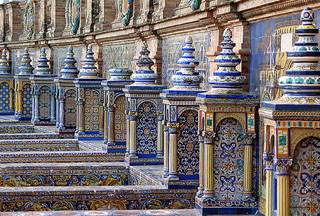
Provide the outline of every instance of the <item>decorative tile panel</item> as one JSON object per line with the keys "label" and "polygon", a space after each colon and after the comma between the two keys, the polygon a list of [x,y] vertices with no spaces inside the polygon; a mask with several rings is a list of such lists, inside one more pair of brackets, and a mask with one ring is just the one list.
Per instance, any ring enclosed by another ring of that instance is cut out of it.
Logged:
{"label": "decorative tile panel", "polygon": [[133,58],[135,54],[136,50],[135,44],[133,43],[129,43],[125,44],[122,44],[106,46],[103,49],[103,54],[104,58],[103,65],[103,71],[109,71],[109,69],[114,68],[128,68],[132,70],[134,70],[135,67]]}
{"label": "decorative tile panel", "polygon": [[320,214],[320,190],[319,192],[320,184],[320,141],[318,138],[310,137],[303,140],[298,144],[294,153],[293,160],[293,164],[289,170],[290,176],[290,215],[300,216],[309,215],[311,216]]}
{"label": "decorative tile panel", "polygon": [[241,125],[238,121],[232,118],[228,118],[222,120],[217,127],[217,135],[214,139],[214,188],[216,199],[222,201],[241,201],[242,199],[243,186],[244,174],[244,147],[240,143],[242,142],[243,136],[242,137],[243,131]]}
{"label": "decorative tile panel", "polygon": [[40,120],[46,121],[50,120],[51,108],[51,91],[49,87],[48,86],[44,86],[40,88],[39,93],[39,116]]}
{"label": "decorative tile panel", "polygon": [[199,169],[199,153],[198,130],[198,112],[194,110],[187,110],[182,113],[178,118],[179,128],[177,136],[177,170],[180,179],[192,178],[193,179],[198,179]]}
{"label": "decorative tile panel", "polygon": [[114,122],[114,131],[115,141],[118,142],[125,142],[126,140],[126,116],[125,112],[126,108],[126,99],[124,95],[123,96],[119,96],[115,101],[115,105]]}
{"label": "decorative tile panel", "polygon": [[[178,36],[176,37],[167,38],[163,39],[162,54],[163,58],[162,59],[162,83],[168,87],[166,88],[170,88],[173,86],[171,80],[172,75],[175,75],[177,70],[181,69],[177,64],[178,59],[182,56],[182,47],[184,46],[185,36]],[[201,85],[202,88],[207,86],[208,81],[206,72],[209,71],[209,63],[207,58],[205,54],[207,51],[210,44],[210,33],[209,32],[205,33],[201,33],[189,35],[193,38],[193,42],[196,52],[194,53],[196,58],[199,62],[199,66],[197,67],[197,71],[204,77],[204,81]]]}
{"label": "decorative tile panel", "polygon": [[10,91],[9,84],[6,82],[1,82],[0,85],[0,113],[3,112],[9,111],[10,107],[9,108],[10,96]]}
{"label": "decorative tile panel", "polygon": [[85,99],[84,112],[85,118],[84,116],[85,126],[85,131],[91,132],[95,132],[99,131],[99,117],[100,113],[99,112],[100,108],[99,104],[100,100],[100,96],[98,92],[94,90],[90,89],[85,89]]}
{"label": "decorative tile panel", "polygon": [[75,128],[76,126],[76,102],[75,100],[76,96],[76,92],[74,89],[70,89],[65,92],[65,96],[64,115],[64,123],[66,128]]}
{"label": "decorative tile panel", "polygon": [[155,157],[157,152],[157,148],[156,144],[157,138],[157,116],[156,107],[153,103],[149,102],[144,102],[138,107],[137,124],[137,152],[139,157],[145,157],[143,156],[151,157]]}
{"label": "decorative tile panel", "polygon": [[23,115],[27,118],[27,117],[31,117],[32,111],[32,105],[31,88],[31,84],[25,84],[22,89],[22,104],[23,112],[22,110]]}
{"label": "decorative tile panel", "polygon": [[287,151],[289,150],[288,129],[286,128],[278,128],[277,131],[277,137],[278,141],[277,150],[277,156],[280,157],[288,157],[289,152]]}

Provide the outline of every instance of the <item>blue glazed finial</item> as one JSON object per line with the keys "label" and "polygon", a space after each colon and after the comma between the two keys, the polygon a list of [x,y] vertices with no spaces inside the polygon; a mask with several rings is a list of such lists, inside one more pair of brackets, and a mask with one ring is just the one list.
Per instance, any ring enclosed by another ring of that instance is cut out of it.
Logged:
{"label": "blue glazed finial", "polygon": [[236,44],[232,40],[232,31],[228,28],[224,30],[223,35],[224,40],[221,42],[220,47],[223,49],[214,61],[218,66],[218,70],[212,74],[214,75],[209,77],[209,83],[212,87],[211,93],[215,94],[228,95],[239,95],[243,94],[242,88],[246,80],[246,76],[241,76],[241,72],[237,71],[236,67],[241,61],[238,56],[237,57],[233,50]]}
{"label": "blue glazed finial", "polygon": [[187,36],[185,40],[184,45],[182,48],[182,54],[181,58],[177,61],[177,64],[180,68],[181,69],[174,74],[171,79],[174,86],[174,87],[168,90],[164,90],[164,92],[173,92],[186,94],[199,93],[200,87],[200,83],[202,82],[203,78],[199,73],[195,71],[195,67],[199,65],[199,63],[195,58],[194,53],[195,49],[193,45],[193,41],[191,36]]}
{"label": "blue glazed finial", "polygon": [[143,42],[142,50],[140,53],[140,57],[136,64],[138,68],[138,70],[136,70],[136,73],[132,75],[132,79],[135,81],[134,85],[150,85],[155,84],[156,78],[157,80],[158,75],[154,73],[154,72],[151,68],[154,63],[149,56],[150,52],[148,49],[148,46],[146,41]]}
{"label": "blue glazed finial", "polygon": [[25,48],[25,51],[22,58],[20,63],[20,67],[18,68],[19,72],[19,75],[31,75],[33,71],[33,69],[34,69],[30,63],[31,63],[31,61],[28,48]]}
{"label": "blue glazed finial", "polygon": [[96,66],[95,65],[96,61],[93,56],[94,54],[94,52],[92,51],[92,47],[91,43],[88,47],[86,56],[84,60],[84,64],[80,72],[78,77],[81,78],[90,79],[94,79],[98,78],[98,70]]}
{"label": "blue glazed finial", "polygon": [[67,56],[64,61],[65,66],[64,67],[60,72],[62,78],[75,78],[77,77],[79,72],[76,66],[75,65],[77,62],[75,58],[74,57],[73,47],[71,46],[69,46],[68,49]]}
{"label": "blue glazed finial", "polygon": [[318,34],[319,31],[312,22],[313,22],[314,18],[312,10],[309,8],[307,8],[302,11],[301,16],[302,25],[299,26],[295,31],[296,35],[298,36],[298,40],[293,48],[287,53],[288,59],[292,61],[292,68],[286,71],[286,76],[279,77],[279,83],[280,89],[282,89],[285,95],[279,100],[276,102],[283,103],[281,102],[298,103],[320,103],[320,70],[318,67],[318,63],[320,59],[320,52],[318,47],[318,43],[314,41],[314,37]]}
{"label": "blue glazed finial", "polygon": [[6,51],[7,50],[3,49],[2,54],[2,56],[0,60],[0,74],[10,74],[10,69],[9,62],[7,58]]}
{"label": "blue glazed finial", "polygon": [[38,75],[46,75],[50,74],[50,68],[48,64],[48,60],[46,56],[46,50],[45,48],[41,48],[41,50],[40,57],[38,61],[38,65],[35,70],[35,74]]}

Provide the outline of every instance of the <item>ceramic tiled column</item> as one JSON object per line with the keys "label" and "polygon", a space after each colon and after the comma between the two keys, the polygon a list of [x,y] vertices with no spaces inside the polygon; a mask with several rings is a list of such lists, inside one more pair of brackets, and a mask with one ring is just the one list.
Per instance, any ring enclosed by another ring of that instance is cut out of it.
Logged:
{"label": "ceramic tiled column", "polygon": [[75,135],[78,139],[95,140],[103,140],[103,100],[103,93],[101,83],[102,79],[98,77],[98,70],[95,65],[96,61],[93,56],[92,46],[89,44],[88,48],[86,57],[85,57],[82,69],[80,71],[78,78],[74,81],[77,91],[77,129]]}
{"label": "ceramic tiled column", "polygon": [[55,78],[56,88],[57,89],[56,96],[57,101],[56,110],[57,110],[56,115],[56,132],[61,133],[74,133],[76,128],[76,121],[77,117],[76,108],[76,90],[75,86],[74,81],[78,75],[79,71],[75,65],[77,61],[74,57],[73,47],[69,45],[67,52],[67,56],[64,61],[65,67],[60,71],[61,77]]}
{"label": "ceramic tiled column", "polygon": [[[196,199],[196,207],[203,213],[210,214],[215,212],[224,206],[230,206],[233,212],[241,211],[242,213],[253,214],[258,205],[253,195],[253,174],[256,167],[253,167],[253,154],[256,135],[256,128],[255,124],[256,114],[256,109],[259,102],[258,97],[242,90],[246,79],[235,67],[242,61],[236,55],[233,50],[236,44],[232,40],[232,33],[230,29],[225,29],[223,36],[224,40],[221,43],[222,50],[214,61],[218,66],[218,70],[214,72],[209,78],[209,84],[213,87],[210,91],[198,94],[197,99],[201,111],[200,116],[203,123],[204,146],[201,160],[204,164],[203,169],[203,194],[200,186]],[[225,168],[230,166],[230,169]]]}
{"label": "ceramic tiled column", "polygon": [[[307,168],[296,164],[307,162],[305,157],[299,158],[299,155],[304,155],[313,150],[306,149],[306,145],[310,148],[315,147],[317,141],[313,139],[320,136],[320,127],[319,123],[320,115],[320,71],[318,64],[320,57],[320,53],[318,45],[314,38],[319,32],[314,23],[314,15],[311,9],[307,7],[302,11],[300,19],[302,24],[295,29],[295,34],[299,39],[287,54],[288,59],[292,62],[292,67],[286,71],[285,76],[280,77],[278,81],[280,88],[284,94],[282,97],[276,100],[262,103],[262,107],[259,111],[264,123],[265,142],[264,143],[264,158],[266,165],[266,205],[267,211],[266,215],[272,215],[285,216],[299,214],[306,214],[305,204],[293,200],[293,206],[290,205],[290,198],[294,197],[305,196],[298,190],[290,189],[289,178],[293,187],[300,187],[298,182],[303,182],[302,177],[299,173],[307,173],[311,170],[317,170],[316,166],[311,165]],[[315,174],[311,172],[308,185],[313,185],[319,187],[314,179]],[[310,209],[317,208],[315,203],[311,200],[308,204]],[[307,196],[314,196],[311,188]]]}
{"label": "ceramic tiled column", "polygon": [[[168,182],[169,187],[177,187],[177,185],[185,185],[182,187],[196,188],[198,187],[199,179],[199,158],[198,113],[199,108],[195,101],[197,94],[206,91],[200,88],[200,83],[202,82],[203,78],[195,68],[200,63],[195,59],[194,54],[195,49],[193,46],[193,42],[192,37],[188,36],[185,40],[182,50],[182,55],[177,63],[180,68],[172,78],[173,87],[169,89],[163,90],[162,97],[167,110],[168,116],[165,117],[168,119],[169,137],[169,146],[164,153],[168,159],[168,168],[169,166],[168,178],[164,179]],[[165,172],[163,176],[166,176]]]}
{"label": "ceramic tiled column", "polygon": [[101,83],[103,87],[105,92],[105,112],[104,123],[105,127],[104,134],[104,144],[103,149],[109,153],[126,153],[127,126],[126,103],[126,99],[123,90],[124,87],[133,83],[130,77],[133,72],[127,68],[114,68],[109,70],[109,79]]}
{"label": "ceramic tiled column", "polygon": [[31,60],[29,56],[29,53],[28,48],[25,48],[25,51],[21,60],[20,66],[19,69],[19,73],[14,76],[15,82],[15,96],[16,100],[15,107],[15,119],[20,120],[31,120],[32,116],[32,100],[31,83],[29,79],[32,74],[34,68],[30,65]]}
{"label": "ceramic tiled column", "polygon": [[159,95],[164,87],[165,86],[154,84],[158,76],[151,68],[154,63],[149,56],[150,52],[147,48],[146,42],[144,42],[140,57],[136,64],[138,69],[132,76],[134,83],[125,87],[124,91],[129,103],[128,112],[130,124],[129,132],[130,136],[129,142],[127,145],[129,148],[129,152],[126,156],[126,162],[131,165],[163,164],[163,154],[161,154],[163,144],[158,144],[160,137],[163,136],[163,131],[158,130],[159,122],[162,122],[163,110],[163,106],[162,101]]}
{"label": "ceramic tiled column", "polygon": [[14,100],[13,102],[14,94],[14,83],[13,74],[10,73],[10,69],[9,62],[7,58],[6,50],[4,48],[2,51],[2,55],[0,61],[0,77],[1,81],[0,82],[0,96],[1,94],[0,103],[0,115],[9,115],[14,114]]}
{"label": "ceramic tiled column", "polygon": [[56,122],[55,117],[55,88],[54,79],[57,75],[50,74],[51,70],[48,64],[48,60],[46,57],[46,52],[45,47],[41,49],[40,57],[38,61],[38,65],[34,71],[34,74],[30,76],[30,80],[32,85],[32,98],[33,102],[32,111],[32,117],[31,122],[35,125],[55,125]]}

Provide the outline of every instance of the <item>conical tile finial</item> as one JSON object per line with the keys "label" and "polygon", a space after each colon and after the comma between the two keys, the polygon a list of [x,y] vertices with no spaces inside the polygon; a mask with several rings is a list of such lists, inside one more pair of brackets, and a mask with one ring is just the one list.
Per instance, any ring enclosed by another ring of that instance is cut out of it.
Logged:
{"label": "conical tile finial", "polygon": [[71,46],[69,46],[68,49],[67,56],[64,61],[65,65],[63,69],[60,72],[62,78],[76,78],[78,75],[79,71],[75,65],[77,62],[75,58],[74,57],[73,47]]}
{"label": "conical tile finial", "polygon": [[132,79],[135,81],[135,85],[139,84],[140,85],[150,85],[155,84],[155,82],[158,76],[151,68],[154,63],[149,56],[150,52],[148,49],[148,46],[146,41],[143,42],[142,50],[140,53],[140,57],[136,64],[138,68],[138,70],[136,70],[136,73],[132,75]]}
{"label": "conical tile finial", "polygon": [[93,56],[94,54],[94,52],[92,51],[92,47],[91,43],[88,47],[87,53],[85,58],[84,61],[82,69],[81,69],[78,77],[80,78],[93,79],[98,78],[98,70],[96,66],[95,65],[96,61]]}
{"label": "conical tile finial", "polygon": [[[302,23],[295,31],[296,35],[298,36],[298,40],[293,48],[287,54],[288,58],[293,62],[292,68],[286,71],[286,76],[280,77],[279,82],[280,89],[282,89],[285,95],[277,102],[294,103],[320,103],[320,70],[318,67],[318,63],[320,59],[320,52],[318,47],[318,43],[314,41],[314,37],[318,34],[319,30],[315,26],[313,23],[314,19],[314,15],[311,9],[307,7],[302,11],[300,21],[301,19]],[[316,100],[314,99],[319,98]]]}
{"label": "conical tile finial", "polygon": [[2,56],[0,60],[0,74],[10,74],[10,69],[9,62],[7,58],[6,50],[4,48],[2,51]]}
{"label": "conical tile finial", "polygon": [[177,63],[180,68],[180,70],[176,72],[176,75],[173,75],[171,79],[173,83],[174,87],[170,89],[172,90],[199,90],[200,88],[200,83],[202,82],[203,78],[199,73],[195,71],[195,67],[199,65],[199,63],[195,58],[194,53],[195,49],[193,45],[193,41],[191,36],[187,36],[185,40],[184,45],[182,48],[182,54],[181,58],[177,61]]}
{"label": "conical tile finial", "polygon": [[45,48],[42,48],[41,50],[40,57],[38,61],[38,65],[35,69],[35,70],[34,74],[39,75],[49,75],[50,73],[50,68],[48,64],[48,60],[46,56],[46,52]]}
{"label": "conical tile finial", "polygon": [[242,88],[246,80],[246,76],[241,76],[241,72],[237,71],[236,67],[241,61],[238,56],[236,56],[233,50],[235,43],[231,40],[232,36],[232,31],[228,28],[224,30],[223,35],[224,40],[221,42],[220,47],[223,49],[214,61],[219,67],[217,71],[212,74],[214,75],[209,77],[209,83],[212,87],[211,93],[218,94],[228,95],[239,94],[243,94]]}
{"label": "conical tile finial", "polygon": [[31,61],[28,48],[25,48],[25,50],[22,58],[20,63],[20,67],[18,68],[19,70],[19,75],[28,75],[32,74],[33,70],[34,69],[30,63],[31,63]]}

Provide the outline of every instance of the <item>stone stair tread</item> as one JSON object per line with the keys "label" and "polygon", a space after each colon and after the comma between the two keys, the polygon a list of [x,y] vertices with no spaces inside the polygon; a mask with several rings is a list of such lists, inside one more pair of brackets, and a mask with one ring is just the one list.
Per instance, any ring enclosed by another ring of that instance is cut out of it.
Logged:
{"label": "stone stair tread", "polygon": [[113,191],[111,192],[118,191],[134,191],[137,193],[145,193],[153,189],[153,190],[157,190],[157,189],[161,190],[166,189],[166,186],[152,185],[125,185],[121,186],[49,186],[33,187],[35,186],[29,187],[0,187],[0,196],[4,194],[1,193],[13,193],[17,194],[18,193],[23,193],[26,195],[29,193],[35,194],[33,193],[42,194],[55,195],[55,193],[72,193],[73,195],[78,194],[83,195],[83,193],[89,194],[95,194],[100,192]]}
{"label": "stone stair tread", "polygon": [[[109,215],[116,216],[125,216],[129,215],[142,216],[147,216],[152,215],[157,216],[155,215],[162,216],[195,216],[202,215],[195,209],[160,209],[158,210],[117,210],[95,211],[62,211],[32,212],[18,212],[10,213],[12,212],[7,212],[0,214],[3,216],[35,216],[33,215],[42,216],[101,216],[111,216]],[[223,216],[227,216],[229,215],[225,215]]]}
{"label": "stone stair tread", "polygon": [[78,163],[16,163],[0,164],[0,169],[7,168],[27,168],[29,167],[46,168],[50,167],[48,168],[59,167],[57,168],[64,167],[81,167],[85,166],[94,167],[117,167],[121,166],[124,167],[126,163],[122,162],[80,162]]}

